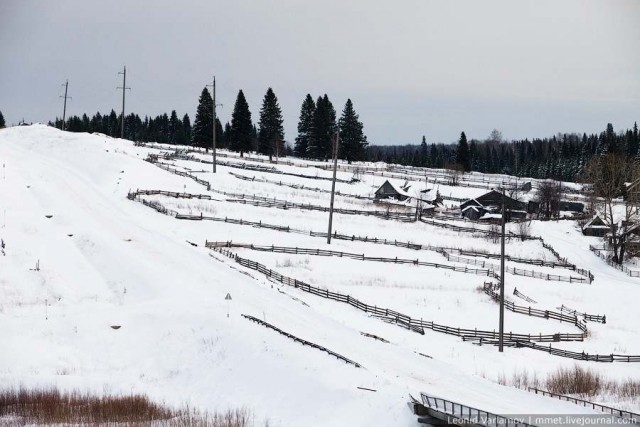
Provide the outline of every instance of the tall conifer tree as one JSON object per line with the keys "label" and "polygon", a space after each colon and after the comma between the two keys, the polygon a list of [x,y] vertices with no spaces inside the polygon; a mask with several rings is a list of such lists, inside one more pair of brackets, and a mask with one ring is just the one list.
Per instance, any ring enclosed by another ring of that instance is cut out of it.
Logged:
{"label": "tall conifer tree", "polygon": [[312,145],[312,139],[314,135],[314,116],[316,105],[310,94],[308,94],[302,104],[298,126],[298,135],[296,138],[295,143],[294,154],[299,157],[306,157],[308,153],[307,152],[308,147]]}
{"label": "tall conifer tree", "polygon": [[209,148],[212,144],[213,136],[213,111],[213,101],[210,93],[206,87],[201,92],[191,135],[193,145]]}
{"label": "tall conifer tree", "polygon": [[366,137],[363,132],[363,124],[359,121],[359,117],[356,113],[353,107],[352,101],[348,99],[343,110],[342,115],[339,121],[340,137],[340,142],[339,157],[347,160],[349,164],[353,161],[363,160],[365,149],[367,145]]}
{"label": "tall conifer tree", "polygon": [[471,161],[470,156],[469,147],[466,136],[464,132],[462,132],[459,140],[457,149],[456,154],[456,163],[462,167],[465,172],[471,171]]}
{"label": "tall conifer tree", "polygon": [[263,100],[263,104],[260,112],[258,138],[258,152],[271,156],[275,154],[280,155],[285,155],[284,144],[284,134],[282,113],[275,94],[271,88],[268,88]]}
{"label": "tall conifer tree", "polygon": [[254,134],[255,129],[251,121],[251,115],[247,101],[242,90],[239,90],[232,115],[231,126],[231,132],[230,147],[232,150],[240,152],[242,158],[244,153],[253,150]]}

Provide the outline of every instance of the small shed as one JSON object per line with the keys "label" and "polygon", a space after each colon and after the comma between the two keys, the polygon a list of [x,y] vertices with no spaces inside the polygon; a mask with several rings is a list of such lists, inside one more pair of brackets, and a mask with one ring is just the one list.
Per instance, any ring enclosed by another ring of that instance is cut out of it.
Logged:
{"label": "small shed", "polygon": [[520,187],[520,191],[524,192],[528,192],[531,191],[532,187],[532,183],[529,181],[525,183]]}
{"label": "small shed", "polygon": [[465,218],[471,220],[478,220],[488,211],[484,207],[475,205],[470,205],[461,210],[461,215]]}
{"label": "small shed", "polygon": [[387,179],[378,190],[375,191],[375,200],[392,199],[403,201],[409,198],[409,195],[405,191],[395,188]]}
{"label": "small shed", "polygon": [[599,215],[595,215],[592,219],[587,222],[582,228],[583,235],[590,236],[603,237],[607,234],[610,229],[610,227],[606,225]]}

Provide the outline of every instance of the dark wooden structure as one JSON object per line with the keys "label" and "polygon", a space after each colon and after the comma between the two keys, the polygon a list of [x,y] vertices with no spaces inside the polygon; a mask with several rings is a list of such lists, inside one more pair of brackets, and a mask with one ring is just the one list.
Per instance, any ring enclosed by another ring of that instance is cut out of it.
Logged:
{"label": "dark wooden structure", "polygon": [[610,230],[609,226],[607,226],[599,215],[596,215],[582,227],[582,231],[583,235],[589,236],[604,237]]}
{"label": "dark wooden structure", "polygon": [[375,193],[375,200],[379,200],[391,198],[396,200],[403,201],[410,197],[403,191],[396,189],[387,179],[382,185]]}

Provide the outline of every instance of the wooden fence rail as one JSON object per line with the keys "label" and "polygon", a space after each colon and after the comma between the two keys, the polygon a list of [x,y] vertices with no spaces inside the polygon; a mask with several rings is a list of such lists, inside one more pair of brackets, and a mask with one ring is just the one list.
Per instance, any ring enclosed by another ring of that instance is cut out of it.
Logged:
{"label": "wooden fence rail", "polygon": [[640,270],[633,270],[623,265],[618,264],[611,260],[611,259],[605,252],[604,248],[599,248],[589,244],[589,249],[602,259],[609,265],[623,272],[631,277],[640,277]]}
{"label": "wooden fence rail", "polygon": [[369,261],[400,264],[405,264],[438,268],[459,272],[493,277],[499,279],[499,276],[492,270],[470,268],[422,261],[415,259],[376,257],[367,256],[360,254],[329,250],[292,247],[246,244],[229,241],[218,242],[216,241],[206,241],[205,246],[210,249],[221,248],[244,248],[259,251],[300,255],[324,256],[346,258],[364,261]]}
{"label": "wooden fence rail", "polygon": [[[173,216],[178,219],[189,220],[206,220],[251,226],[262,228],[326,238],[327,233],[302,230],[292,228],[288,226],[282,226],[253,221],[223,217],[206,216],[202,214],[198,215],[181,214],[176,211],[167,209],[158,202],[141,200],[143,204],[153,208],[158,212]],[[390,245],[417,250],[431,250],[441,253],[449,260],[483,266],[483,268],[488,265],[493,273],[482,274],[494,277],[499,277],[495,265],[450,255],[447,251],[462,251],[456,248],[440,247],[383,239],[340,234],[335,231],[331,236],[336,239],[365,242]],[[507,272],[512,274],[543,279],[573,282],[586,282],[590,283],[590,279],[569,277],[557,275],[551,275],[534,271],[507,267]],[[161,195],[178,198],[212,199],[210,195],[182,193],[159,190],[138,190],[127,195],[130,200],[137,200],[138,195]],[[527,260],[534,264],[539,262],[541,266],[546,261],[538,260]],[[519,258],[506,258],[518,263]],[[492,255],[478,252],[479,256]],[[575,271],[585,271],[575,267]],[[468,273],[474,269],[465,269]],[[473,253],[467,251],[464,253]]]}
{"label": "wooden fence rail", "polygon": [[[519,268],[505,266],[505,271],[511,274],[539,279],[543,279],[549,281],[553,280],[557,281],[575,283],[591,283],[591,279],[587,277],[577,277],[569,276],[553,275],[532,270],[517,269]],[[446,250],[439,251],[447,260],[462,263],[476,265],[496,271],[500,270],[500,266],[483,261],[450,255]]]}
{"label": "wooden fence rail", "polygon": [[[239,174],[229,171],[229,174],[239,179],[252,182],[258,182],[267,183],[280,186],[283,186],[299,190],[306,190],[321,193],[330,194],[331,190],[324,189],[316,187],[308,187],[304,185],[300,184],[296,184],[288,183],[280,181],[271,180],[264,178],[249,177],[244,175]],[[341,191],[336,190],[335,195],[343,197],[359,199],[360,200],[372,200],[372,197],[340,192]]]}
{"label": "wooden fence rail", "polygon": [[304,345],[309,346],[315,348],[357,367],[362,367],[360,364],[330,350],[323,346],[316,344],[295,336],[282,330],[271,324],[257,318],[249,315],[241,314],[241,316],[249,320],[271,329],[291,339]]}
{"label": "wooden fence rail", "polygon": [[[285,276],[255,261],[241,257],[231,251],[221,248],[216,248],[212,250],[232,259],[237,263],[245,267],[255,270],[276,281],[314,295],[348,304],[355,308],[373,315],[382,316],[389,320],[393,320],[403,326],[409,326],[413,330],[424,334],[424,329],[429,329],[438,332],[461,337],[474,337],[488,339],[497,339],[499,334],[495,331],[487,331],[446,326],[430,321],[412,318],[411,316],[386,308],[366,304],[353,297],[310,285],[302,281]],[[538,342],[583,341],[583,334],[567,333],[545,334],[525,334],[508,332],[504,334],[506,340],[518,340]]]}
{"label": "wooden fence rail", "polygon": [[557,309],[583,318],[586,320],[606,324],[606,315],[596,315],[588,314],[583,312],[579,312],[563,305]]}
{"label": "wooden fence rail", "polygon": [[527,390],[536,394],[540,394],[544,396],[552,397],[586,407],[590,407],[619,417],[631,420],[640,421],[640,414],[603,405],[581,399],[576,398],[539,389],[532,387],[528,387]]}
{"label": "wooden fence rail", "polygon": [[[517,313],[539,318],[552,319],[572,324],[582,331],[585,334],[589,333],[587,327],[584,321],[581,321],[576,315],[572,316],[559,312],[548,310],[542,310],[524,306],[517,305],[511,301],[505,299],[504,306],[507,310]],[[497,291],[497,285],[485,282],[483,289],[485,293],[491,297],[494,301],[499,302],[500,300],[500,295]]]}

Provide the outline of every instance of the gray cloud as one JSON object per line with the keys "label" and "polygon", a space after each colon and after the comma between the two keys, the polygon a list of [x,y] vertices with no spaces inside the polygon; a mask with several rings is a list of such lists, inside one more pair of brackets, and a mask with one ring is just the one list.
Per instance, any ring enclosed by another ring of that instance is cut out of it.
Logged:
{"label": "gray cloud", "polygon": [[267,86],[273,87],[285,114],[286,139],[294,140],[300,105],[305,94],[328,94],[339,113],[349,96],[360,115],[371,143],[417,143],[424,133],[429,141],[453,141],[463,129],[469,136],[483,138],[495,127],[511,138],[545,136],[561,131],[601,131],[609,120],[617,127],[630,127],[637,118],[640,101],[640,2],[633,0],[438,1],[406,0],[398,2],[326,0],[318,3],[295,0],[267,1],[61,1],[3,0],[0,7],[0,109],[9,123],[20,121],[47,121],[62,113],[61,84],[68,77],[72,99],[67,111],[72,115],[120,108],[118,71],[126,64],[131,88],[126,110],[152,115],[175,109],[181,114],[188,113],[193,118],[199,93],[215,72],[218,84],[218,100],[225,105],[219,112],[223,121],[229,120],[237,90],[244,89],[255,121]]}

